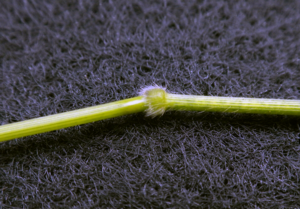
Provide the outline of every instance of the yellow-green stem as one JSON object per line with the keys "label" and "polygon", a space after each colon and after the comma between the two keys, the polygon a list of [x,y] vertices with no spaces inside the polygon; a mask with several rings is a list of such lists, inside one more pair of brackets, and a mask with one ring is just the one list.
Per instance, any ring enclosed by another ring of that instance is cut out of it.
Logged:
{"label": "yellow-green stem", "polygon": [[81,109],[38,118],[28,120],[0,126],[0,142],[22,137],[51,131],[69,127],[92,122],[120,116],[144,111],[148,107],[146,107],[142,96],[137,97],[109,103],[91,107]]}
{"label": "yellow-green stem", "polygon": [[31,135],[60,129],[78,125],[120,116],[140,112],[147,110],[147,116],[154,116],[161,115],[167,110],[203,111],[231,112],[244,113],[273,114],[288,115],[300,115],[300,100],[265,99],[247,98],[220,97],[212,96],[200,96],[186,95],[170,94],[166,93],[164,89],[156,86],[157,87],[147,87],[141,92],[142,96],[136,97],[129,99],[113,102],[96,106],[68,112],[58,114],[29,120],[0,126],[0,142]]}
{"label": "yellow-green stem", "polygon": [[227,112],[247,113],[268,114],[291,115],[300,115],[300,100],[294,100],[272,99],[252,98],[248,98],[236,97],[238,98],[230,97],[204,96],[183,95],[173,94],[167,94],[166,98],[166,102],[169,109],[174,110],[202,111]]}

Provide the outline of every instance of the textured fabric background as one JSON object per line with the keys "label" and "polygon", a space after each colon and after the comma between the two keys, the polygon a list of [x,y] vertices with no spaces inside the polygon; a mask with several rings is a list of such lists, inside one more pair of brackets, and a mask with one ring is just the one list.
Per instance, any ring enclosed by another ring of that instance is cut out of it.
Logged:
{"label": "textured fabric background", "polygon": [[[0,125],[136,96],[141,87],[155,83],[167,87],[168,91],[189,94],[296,99],[300,99],[300,2],[296,0],[242,1],[192,0],[139,1],[29,0],[1,0],[0,8]],[[142,113],[28,137],[0,144],[0,208],[233,208],[300,208],[300,117],[241,114],[167,112],[163,117],[153,119],[144,117]]]}

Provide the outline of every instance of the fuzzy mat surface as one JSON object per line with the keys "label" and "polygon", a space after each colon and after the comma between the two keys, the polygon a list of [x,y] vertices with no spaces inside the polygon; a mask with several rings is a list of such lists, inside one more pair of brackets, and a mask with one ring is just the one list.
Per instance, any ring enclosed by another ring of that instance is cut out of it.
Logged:
{"label": "fuzzy mat surface", "polygon": [[[263,1],[230,1],[194,0],[136,1],[30,0],[2,0],[0,4],[0,125],[100,104],[136,96],[141,87],[154,84],[165,86],[169,91],[177,93],[222,96],[293,99],[300,99],[300,1],[281,1],[277,0]],[[161,117],[150,119],[143,113],[130,115],[0,143],[0,208],[272,208],[300,208],[300,118],[293,116],[281,116],[197,112],[175,112],[169,111]]]}

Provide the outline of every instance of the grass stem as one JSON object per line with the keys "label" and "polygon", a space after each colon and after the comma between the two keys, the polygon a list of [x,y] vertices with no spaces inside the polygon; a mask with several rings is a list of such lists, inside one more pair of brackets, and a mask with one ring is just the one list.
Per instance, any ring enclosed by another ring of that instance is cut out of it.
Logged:
{"label": "grass stem", "polygon": [[33,119],[0,126],[0,142],[27,136],[51,131],[78,125],[92,122],[140,112],[147,111],[147,115],[154,117],[162,114],[167,110],[192,111],[205,111],[228,112],[245,113],[268,114],[293,115],[300,115],[300,100],[267,99],[259,98],[240,98],[228,97],[206,96],[183,95],[166,93],[166,91],[160,87],[157,86],[153,87],[147,87],[141,92],[141,96],[91,107],[81,109]]}

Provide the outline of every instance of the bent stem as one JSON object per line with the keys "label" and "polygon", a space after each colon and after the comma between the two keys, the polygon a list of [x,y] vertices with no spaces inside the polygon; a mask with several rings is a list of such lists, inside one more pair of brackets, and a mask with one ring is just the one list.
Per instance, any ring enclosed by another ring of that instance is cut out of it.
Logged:
{"label": "bent stem", "polygon": [[292,115],[300,115],[300,100],[292,100],[253,98],[240,98],[228,97],[206,96],[183,95],[166,93],[165,89],[158,86],[146,87],[141,92],[141,96],[91,107],[81,109],[72,111],[19,122],[0,126],[0,142],[27,136],[46,132],[97,121],[140,112],[147,110],[147,116],[151,116],[153,117],[164,114],[166,110],[202,111],[232,112],[243,113],[269,114]]}

